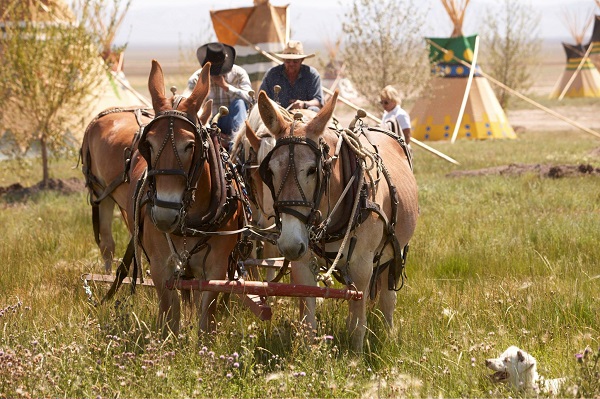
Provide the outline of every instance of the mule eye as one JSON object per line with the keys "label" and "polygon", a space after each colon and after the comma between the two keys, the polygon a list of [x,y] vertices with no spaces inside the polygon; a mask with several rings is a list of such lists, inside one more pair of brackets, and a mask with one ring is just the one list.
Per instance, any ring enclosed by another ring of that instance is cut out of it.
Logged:
{"label": "mule eye", "polygon": [[309,176],[316,173],[317,169],[315,166],[311,166],[313,167],[309,167],[307,171],[307,176]]}
{"label": "mule eye", "polygon": [[185,148],[185,152],[193,151],[195,147],[195,143],[193,142],[191,142],[187,144]]}

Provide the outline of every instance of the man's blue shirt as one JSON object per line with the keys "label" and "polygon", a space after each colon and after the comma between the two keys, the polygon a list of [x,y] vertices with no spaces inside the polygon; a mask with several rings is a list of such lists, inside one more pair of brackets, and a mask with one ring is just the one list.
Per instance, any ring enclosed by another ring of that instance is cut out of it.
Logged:
{"label": "man's blue shirt", "polygon": [[293,86],[290,83],[285,74],[284,65],[282,64],[270,69],[264,76],[260,89],[265,91],[270,99],[276,100],[274,89],[275,85],[279,85],[282,88],[278,95],[280,106],[287,107],[296,100],[309,101],[313,99],[317,99],[322,107],[323,103],[323,98],[320,75],[315,68],[307,65],[301,65],[299,75]]}

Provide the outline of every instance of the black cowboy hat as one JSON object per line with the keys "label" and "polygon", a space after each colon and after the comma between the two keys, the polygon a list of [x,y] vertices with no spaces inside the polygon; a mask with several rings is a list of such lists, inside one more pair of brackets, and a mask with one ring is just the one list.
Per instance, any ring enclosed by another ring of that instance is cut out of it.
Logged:
{"label": "black cowboy hat", "polygon": [[208,62],[211,62],[211,68],[210,75],[213,76],[222,75],[227,73],[232,70],[233,65],[236,53],[234,47],[218,42],[213,42],[200,46],[197,50],[197,57],[202,67]]}

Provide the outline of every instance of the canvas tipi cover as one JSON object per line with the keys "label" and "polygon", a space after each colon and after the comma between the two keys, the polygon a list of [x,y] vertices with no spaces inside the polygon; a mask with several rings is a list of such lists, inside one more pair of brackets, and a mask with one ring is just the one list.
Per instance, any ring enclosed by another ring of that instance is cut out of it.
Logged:
{"label": "canvas tipi cover", "polygon": [[273,66],[273,62],[259,51],[256,47],[269,53],[281,51],[289,39],[288,6],[274,6],[265,0],[254,0],[254,7],[249,7],[211,11],[211,18],[217,38],[220,42],[236,47],[236,64],[244,68],[248,73],[254,90],[257,91],[267,70]]}
{"label": "canvas tipi cover", "polygon": [[581,44],[577,45],[573,45],[562,43],[566,54],[567,60],[566,68],[552,90],[549,98],[559,98],[567,85],[570,84],[563,97],[600,97],[600,73],[591,61],[589,57],[581,64],[587,50]]}
{"label": "canvas tipi cover", "polygon": [[[476,36],[467,37],[461,35],[450,38],[428,38],[433,76],[429,90],[416,101],[410,113],[412,128],[412,136],[419,140],[451,140],[460,112],[461,105],[467,86],[470,68],[464,66],[453,58],[456,57],[471,64],[473,59],[473,50]],[[515,138],[515,134],[487,79],[478,73],[479,67],[477,66],[473,77],[464,111],[456,137],[470,139]]]}
{"label": "canvas tipi cover", "polygon": [[590,45],[592,47],[589,56],[592,61],[598,70],[600,67],[600,15],[595,15],[594,20],[594,24],[592,34],[590,41],[586,47],[586,52]]}

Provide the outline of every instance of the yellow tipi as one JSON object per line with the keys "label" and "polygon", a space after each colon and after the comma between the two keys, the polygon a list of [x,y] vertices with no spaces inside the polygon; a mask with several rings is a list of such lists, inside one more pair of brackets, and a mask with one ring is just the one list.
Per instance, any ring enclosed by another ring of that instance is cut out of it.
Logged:
{"label": "yellow tipi", "polygon": [[567,24],[575,41],[575,45],[562,43],[564,48],[567,60],[566,67],[554,87],[550,95],[551,99],[567,97],[577,98],[578,97],[600,97],[600,73],[590,58],[591,53],[597,45],[593,45],[591,51],[587,51],[594,40],[593,36],[591,43],[586,46],[582,44],[584,35],[592,22],[594,16],[590,16],[584,24],[580,24],[577,17],[573,14],[566,14]]}
{"label": "yellow tipi", "polygon": [[454,25],[452,36],[448,38],[427,38],[430,49],[430,59],[433,64],[432,71],[433,75],[429,90],[416,101],[410,113],[413,137],[419,140],[448,140],[456,138],[477,139],[506,138],[516,138],[515,134],[487,79],[479,73],[480,67],[476,65],[473,75],[469,77],[471,70],[455,59],[455,57],[472,65],[477,36],[463,36],[462,29],[464,15],[470,0],[441,0]]}

